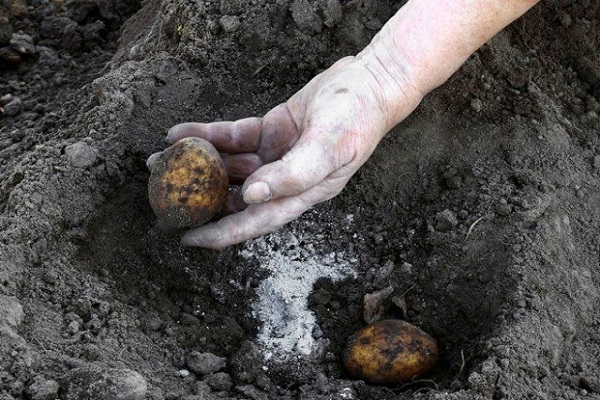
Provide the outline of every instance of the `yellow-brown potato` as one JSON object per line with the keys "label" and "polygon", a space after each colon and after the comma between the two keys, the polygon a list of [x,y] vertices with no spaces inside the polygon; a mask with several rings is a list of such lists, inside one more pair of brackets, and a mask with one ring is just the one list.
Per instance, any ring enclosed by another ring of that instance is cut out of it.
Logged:
{"label": "yellow-brown potato", "polygon": [[208,141],[198,138],[184,138],[163,151],[154,162],[149,181],[149,198],[151,206],[158,218],[162,220],[168,225],[175,228],[190,228],[199,226],[210,220],[222,207],[228,191],[228,179],[223,162],[218,152]]}
{"label": "yellow-brown potato", "polygon": [[428,372],[434,365],[437,359],[438,349],[436,340],[415,326],[405,321],[399,320],[382,320],[369,325],[352,335],[343,356],[344,367],[352,377],[377,385],[395,385],[410,381]]}

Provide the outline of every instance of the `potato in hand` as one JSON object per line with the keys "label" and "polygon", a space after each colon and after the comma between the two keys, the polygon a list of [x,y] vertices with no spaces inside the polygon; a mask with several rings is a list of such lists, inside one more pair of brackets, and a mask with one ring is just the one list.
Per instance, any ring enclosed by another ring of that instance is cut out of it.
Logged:
{"label": "potato in hand", "polygon": [[381,320],[365,327],[351,336],[343,357],[344,367],[352,377],[377,385],[395,385],[408,382],[428,372],[434,365],[437,359],[438,349],[435,339],[415,326],[405,321],[399,320]]}
{"label": "potato in hand", "polygon": [[149,179],[149,198],[151,206],[157,217],[173,228],[183,229],[197,227],[206,223],[221,210],[228,192],[229,183],[224,164],[219,154],[210,142],[200,138],[191,137],[180,140],[159,154],[153,162],[151,168],[151,175]]}

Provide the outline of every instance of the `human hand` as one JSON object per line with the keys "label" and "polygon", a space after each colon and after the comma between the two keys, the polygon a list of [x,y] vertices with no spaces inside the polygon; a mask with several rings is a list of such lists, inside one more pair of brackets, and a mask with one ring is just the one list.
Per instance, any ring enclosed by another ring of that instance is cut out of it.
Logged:
{"label": "human hand", "polygon": [[331,199],[342,190],[350,178],[369,157],[386,132],[414,109],[423,96],[408,83],[397,79],[393,83],[373,70],[373,66],[355,57],[348,57],[341,60],[312,80],[285,103],[274,108],[262,118],[246,118],[234,122],[184,123],[170,128],[167,139],[170,143],[189,136],[201,137],[211,142],[221,154],[231,181],[243,183],[241,194],[229,196],[224,209],[229,215],[217,221],[189,231],[182,238],[184,245],[221,248],[271,232],[297,217],[315,204]]}
{"label": "human hand", "polygon": [[244,181],[241,196],[230,196],[225,207],[230,214],[221,220],[187,232],[183,238],[185,245],[221,248],[270,232],[292,220],[314,205],[337,195],[360,166],[365,162],[385,133],[402,120],[416,107],[424,95],[443,83],[479,47],[505,26],[531,8],[538,0],[513,0],[506,2],[488,0],[447,2],[442,0],[415,1],[409,1],[389,20],[366,48],[356,56],[342,59],[312,80],[285,103],[276,107],[261,118],[249,118],[233,122],[185,123],[171,128],[167,138],[172,142],[188,136],[197,136],[210,140],[223,155],[230,179]]}

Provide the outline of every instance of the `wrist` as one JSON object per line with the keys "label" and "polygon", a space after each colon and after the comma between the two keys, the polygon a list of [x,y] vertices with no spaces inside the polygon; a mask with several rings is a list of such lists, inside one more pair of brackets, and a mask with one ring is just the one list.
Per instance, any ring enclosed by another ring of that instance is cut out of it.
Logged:
{"label": "wrist", "polygon": [[369,72],[372,77],[372,90],[376,95],[381,108],[385,116],[387,132],[411,113],[418,105],[428,91],[418,76],[416,65],[406,58],[404,53],[396,50],[396,46],[390,31],[390,25],[386,24],[367,47],[355,56],[355,61]]}
{"label": "wrist", "polygon": [[367,47],[357,55],[356,59],[366,67],[380,83],[383,101],[392,107],[390,120],[398,122],[407,116],[406,107],[402,106],[402,102],[418,99],[417,103],[429,92],[444,83],[464,62],[467,58],[489,39],[536,4],[540,0],[507,0],[500,2],[496,0],[409,0],[384,26]]}

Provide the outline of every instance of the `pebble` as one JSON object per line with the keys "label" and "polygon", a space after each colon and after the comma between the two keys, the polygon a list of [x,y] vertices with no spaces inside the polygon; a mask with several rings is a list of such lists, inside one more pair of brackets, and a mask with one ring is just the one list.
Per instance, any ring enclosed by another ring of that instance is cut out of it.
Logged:
{"label": "pebble", "polygon": [[436,214],[435,219],[435,229],[441,232],[446,232],[450,230],[458,224],[458,220],[454,212],[450,210],[446,209],[446,210],[440,212]]}
{"label": "pebble", "polygon": [[207,382],[203,381],[196,381],[194,387],[193,386],[193,391],[196,395],[205,396],[206,396],[207,399],[211,392],[211,389]]}
{"label": "pebble", "polygon": [[411,275],[413,272],[413,265],[407,262],[403,262],[400,267],[400,271],[402,275]]}
{"label": "pebble", "polygon": [[194,372],[201,375],[206,375],[217,372],[222,369],[225,368],[227,359],[223,357],[220,357],[211,353],[202,353],[196,351],[189,353],[186,357],[186,365]]}
{"label": "pebble", "polygon": [[212,374],[208,375],[205,380],[210,388],[216,391],[230,391],[233,387],[233,381],[230,375],[224,372],[219,372]]}
{"label": "pebble", "polygon": [[70,145],[65,148],[65,153],[70,162],[74,167],[81,168],[86,168],[94,164],[98,157],[98,151],[95,147],[91,146],[84,142],[80,141]]}
{"label": "pebble", "polygon": [[145,398],[148,386],[145,378],[137,372],[129,369],[103,368],[93,366],[72,369],[61,379],[60,386],[62,393],[61,400],[78,400],[82,399],[91,400],[119,399],[120,400],[141,400]]}
{"label": "pebble", "polygon": [[8,116],[13,116],[21,112],[22,108],[23,108],[22,101],[21,99],[17,97],[13,97],[11,101],[7,103],[4,107],[4,114]]}
{"label": "pebble", "polygon": [[230,33],[234,32],[238,29],[240,25],[240,21],[239,17],[235,16],[227,15],[225,15],[220,18],[219,22],[221,26],[225,32]]}
{"label": "pebble", "polygon": [[80,323],[77,321],[72,321],[68,324],[67,328],[67,332],[72,335],[73,335],[79,332],[80,328]]}
{"label": "pebble", "polygon": [[13,98],[14,97],[10,94],[6,94],[1,96],[0,97],[0,105],[4,106],[5,105],[9,103]]}
{"label": "pebble", "polygon": [[477,98],[475,98],[471,100],[470,105],[473,110],[478,113],[481,112],[482,108],[483,108],[483,104],[481,100]]}
{"label": "pebble", "polygon": [[182,378],[187,378],[191,374],[189,370],[185,369],[182,369],[178,371],[178,376]]}
{"label": "pebble", "polygon": [[503,204],[501,203],[496,206],[496,213],[501,216],[507,216],[510,214],[511,210],[511,206],[507,204]]}
{"label": "pebble", "polygon": [[22,32],[18,32],[13,34],[10,40],[10,44],[13,49],[21,54],[32,55],[36,53],[36,49],[31,36]]}
{"label": "pebble", "polygon": [[30,400],[53,400],[58,397],[59,385],[58,381],[46,379],[42,376],[38,376],[33,378],[33,382],[26,388],[25,392]]}
{"label": "pebble", "polygon": [[314,12],[311,2],[307,0],[294,0],[290,7],[292,18],[300,30],[307,33],[321,33],[323,26],[323,22],[317,13]]}
{"label": "pebble", "polygon": [[326,26],[331,28],[341,21],[343,17],[343,10],[342,6],[338,0],[326,0],[323,6],[324,23]]}
{"label": "pebble", "polygon": [[0,327],[17,328],[23,322],[24,316],[23,308],[21,304],[17,298],[13,296],[0,295]]}

